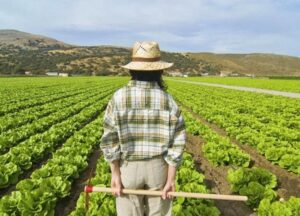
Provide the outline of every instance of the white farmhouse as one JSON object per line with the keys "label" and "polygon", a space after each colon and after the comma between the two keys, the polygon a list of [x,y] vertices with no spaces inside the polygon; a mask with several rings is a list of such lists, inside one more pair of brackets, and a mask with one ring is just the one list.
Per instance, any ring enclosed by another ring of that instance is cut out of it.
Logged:
{"label": "white farmhouse", "polygon": [[49,76],[56,76],[67,77],[70,75],[67,73],[53,72],[47,72],[46,74]]}
{"label": "white farmhouse", "polygon": [[173,77],[178,77],[182,76],[182,73],[177,71],[171,71],[173,72],[169,72],[168,74]]}

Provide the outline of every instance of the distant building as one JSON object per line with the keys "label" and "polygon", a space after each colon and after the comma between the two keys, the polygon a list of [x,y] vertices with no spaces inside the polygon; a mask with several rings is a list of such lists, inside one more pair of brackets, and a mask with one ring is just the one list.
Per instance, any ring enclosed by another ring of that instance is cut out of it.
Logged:
{"label": "distant building", "polygon": [[221,77],[225,77],[232,73],[232,71],[225,70],[221,70],[219,76]]}
{"label": "distant building", "polygon": [[190,72],[186,72],[182,74],[182,77],[189,77],[191,73]]}
{"label": "distant building", "polygon": [[245,74],[246,78],[247,77],[255,78],[255,75],[253,74]]}
{"label": "distant building", "polygon": [[47,72],[46,75],[51,76],[58,76],[59,74],[59,72]]}
{"label": "distant building", "polygon": [[69,75],[68,73],[59,73],[59,76],[66,77],[70,76]]}
{"label": "distant building", "polygon": [[233,73],[229,74],[229,76],[233,76],[236,77],[240,75],[237,73]]}
{"label": "distant building", "polygon": [[237,72],[233,72],[231,73],[227,76],[234,77],[245,76],[242,74]]}
{"label": "distant building", "polygon": [[49,76],[56,76],[67,77],[70,75],[67,73],[53,72],[47,72],[46,74]]}
{"label": "distant building", "polygon": [[173,77],[181,77],[182,75],[182,73],[177,71],[171,71],[173,72],[169,72],[168,74]]}

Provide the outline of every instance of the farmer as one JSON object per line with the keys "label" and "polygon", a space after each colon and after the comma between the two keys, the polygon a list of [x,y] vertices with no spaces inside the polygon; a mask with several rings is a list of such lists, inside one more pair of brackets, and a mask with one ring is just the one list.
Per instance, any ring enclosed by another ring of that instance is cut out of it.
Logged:
{"label": "farmer", "polygon": [[[116,91],[107,106],[104,118],[104,132],[102,137],[100,146],[104,154],[105,160],[109,162],[112,174],[111,181],[111,187],[115,190],[117,214],[120,216],[143,216],[144,214],[148,216],[160,215],[162,216],[171,215],[172,197],[167,193],[175,190],[175,179],[176,171],[182,160],[182,155],[186,139],[184,120],[178,107],[172,96],[166,93],[164,84],[162,77],[163,70],[171,67],[174,63],[168,63],[160,60],[160,52],[159,45],[155,42],[135,42],[132,54],[132,61],[123,67],[130,70],[131,79],[126,86]],[[135,195],[123,195],[121,188],[131,189],[163,190],[162,197]]]}

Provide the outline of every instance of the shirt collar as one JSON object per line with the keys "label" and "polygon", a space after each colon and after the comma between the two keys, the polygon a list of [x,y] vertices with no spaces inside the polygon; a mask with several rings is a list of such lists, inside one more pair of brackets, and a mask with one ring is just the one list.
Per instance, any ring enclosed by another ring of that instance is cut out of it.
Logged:
{"label": "shirt collar", "polygon": [[130,80],[128,84],[128,86],[134,87],[147,88],[160,88],[157,82],[155,81],[144,81],[134,80]]}

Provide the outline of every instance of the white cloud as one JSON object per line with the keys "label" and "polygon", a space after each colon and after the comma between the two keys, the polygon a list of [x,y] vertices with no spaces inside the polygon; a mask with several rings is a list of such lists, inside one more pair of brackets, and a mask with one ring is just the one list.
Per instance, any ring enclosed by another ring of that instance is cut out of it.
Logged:
{"label": "white cloud", "polygon": [[295,0],[221,0],[154,0],[150,1],[144,0],[134,0],[130,1],[114,0],[107,1],[101,0],[23,0],[0,0],[0,28],[13,28],[29,32],[48,35],[70,43],[89,44],[111,44],[131,46],[135,40],[152,39],[158,40],[164,48],[175,51],[190,50],[225,52],[276,52],[300,55],[300,44],[298,40],[300,33],[298,26],[298,20],[300,20],[300,3]]}

